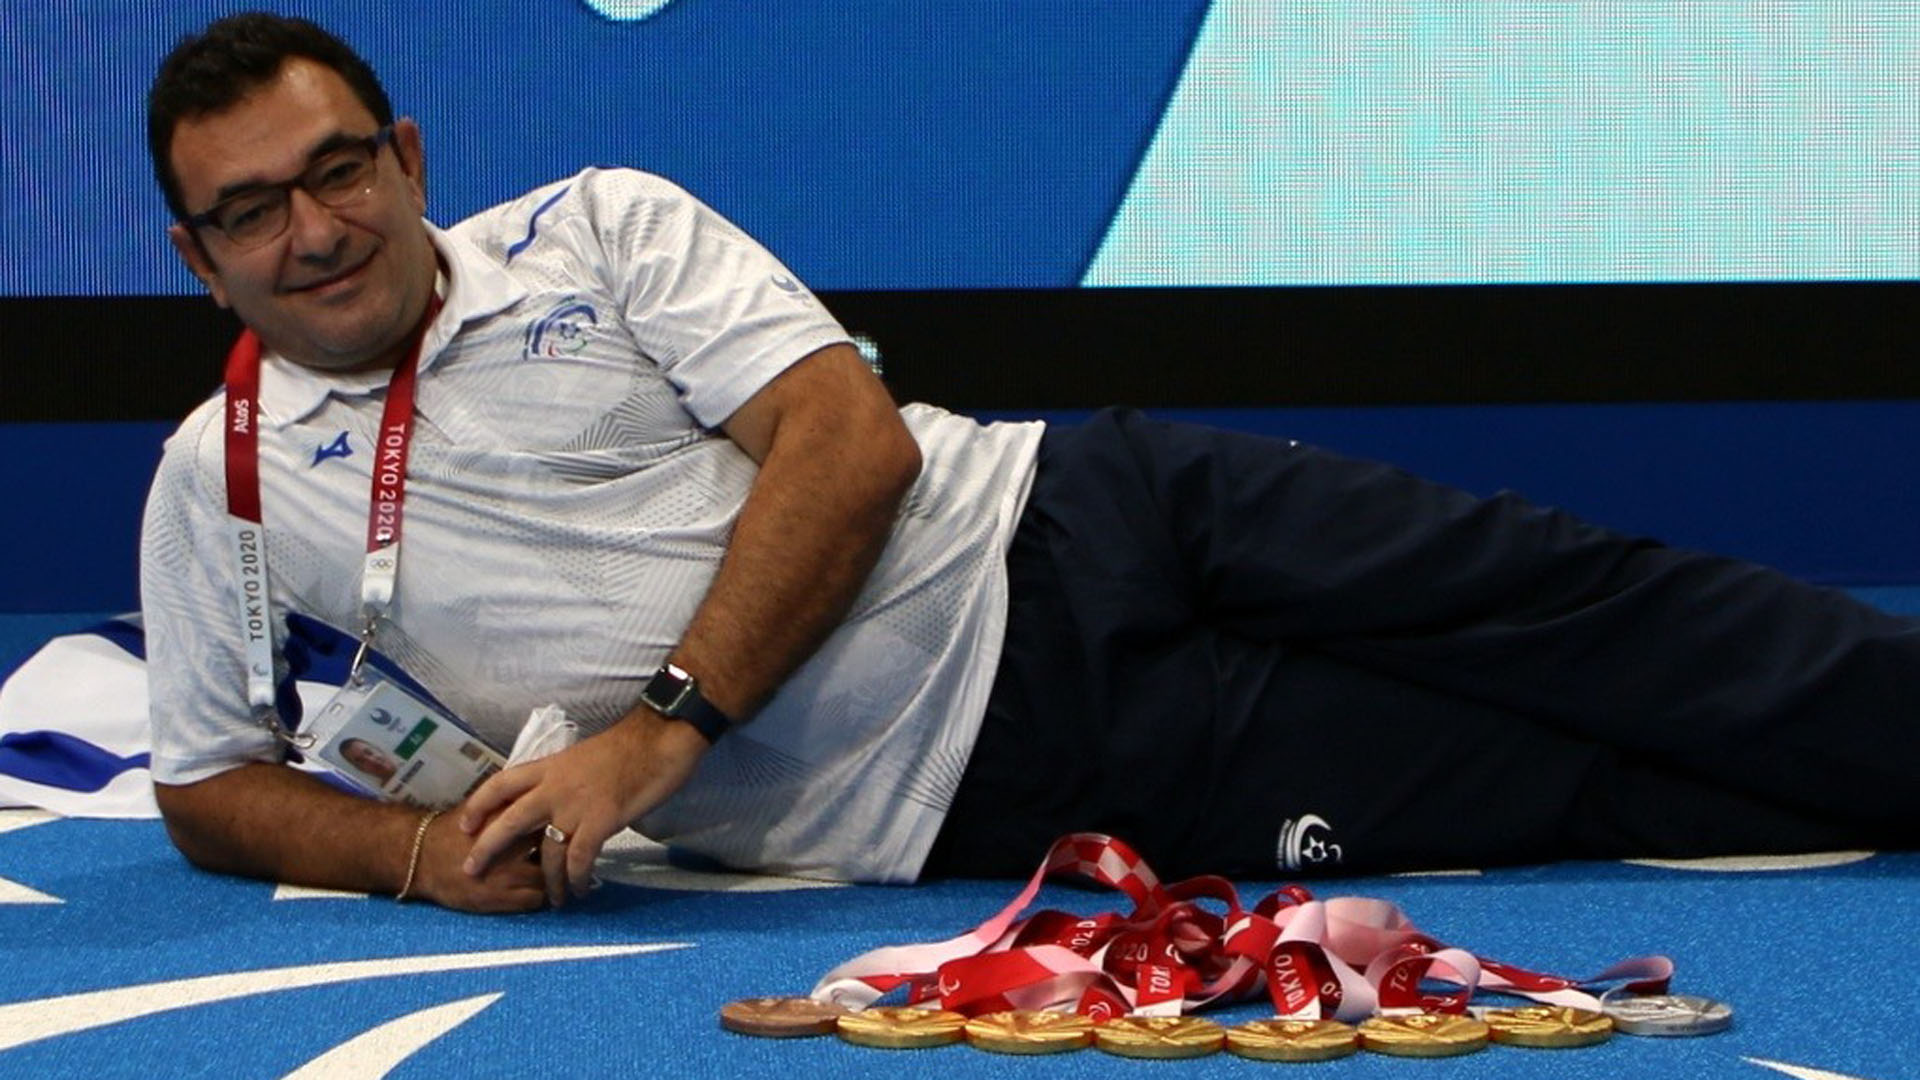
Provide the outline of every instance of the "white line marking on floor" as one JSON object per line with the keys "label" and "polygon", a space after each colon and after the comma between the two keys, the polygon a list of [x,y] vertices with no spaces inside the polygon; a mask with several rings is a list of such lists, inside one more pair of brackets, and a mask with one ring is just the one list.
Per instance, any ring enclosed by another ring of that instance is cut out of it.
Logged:
{"label": "white line marking on floor", "polygon": [[381,1078],[414,1053],[486,1008],[503,995],[503,991],[459,1000],[410,1013],[370,1029],[326,1052],[288,1075],[284,1080],[344,1080],[348,1078]]}
{"label": "white line marking on floor", "polygon": [[482,969],[527,964],[608,958],[689,948],[689,941],[611,946],[550,947],[335,962],[205,976],[77,993],[0,1005],[0,1051],[54,1037],[181,1008],[266,993],[382,977]]}

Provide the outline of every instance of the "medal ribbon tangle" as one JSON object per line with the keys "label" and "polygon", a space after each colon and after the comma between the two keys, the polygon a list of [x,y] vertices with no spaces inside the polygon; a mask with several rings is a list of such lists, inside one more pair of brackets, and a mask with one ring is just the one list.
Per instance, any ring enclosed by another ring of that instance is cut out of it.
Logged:
{"label": "medal ribbon tangle", "polygon": [[[811,991],[812,998],[860,1011],[904,987],[907,1005],[937,1006],[969,1017],[1008,1010],[1072,1011],[1102,1022],[1120,1016],[1177,1016],[1213,1005],[1250,1000],[1265,992],[1281,1019],[1358,1021],[1377,1014],[1416,1011],[1463,1015],[1476,991],[1494,991],[1597,1012],[1603,1003],[1590,991],[1617,982],[1626,993],[1665,994],[1675,968],[1666,956],[1632,957],[1584,979],[1531,971],[1445,945],[1417,929],[1395,904],[1359,896],[1317,900],[1298,884],[1281,887],[1247,910],[1229,880],[1205,875],[1167,886],[1123,840],[1082,832],[1057,840],[1022,892],[988,922],[947,941],[884,947],[861,955],[828,972]],[[1070,875],[1116,889],[1132,900],[1133,912],[1086,917],[1046,909],[1022,919],[1046,879]],[[1224,916],[1202,906],[1203,900],[1225,906]]]}

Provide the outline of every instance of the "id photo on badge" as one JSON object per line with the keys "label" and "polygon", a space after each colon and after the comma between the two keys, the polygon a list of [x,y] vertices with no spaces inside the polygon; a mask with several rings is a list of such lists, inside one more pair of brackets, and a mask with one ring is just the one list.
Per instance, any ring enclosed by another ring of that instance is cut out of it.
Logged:
{"label": "id photo on badge", "polygon": [[400,801],[432,809],[444,809],[458,803],[478,784],[504,766],[504,758],[456,718],[435,708],[399,685],[375,673],[341,688],[305,727],[321,763],[350,784],[382,800]]}
{"label": "id photo on badge", "polygon": [[434,719],[424,716],[413,718],[413,724],[385,709],[375,707],[351,716],[320,748],[319,755],[339,772],[371,792],[385,796],[394,794],[390,789],[412,752],[438,725]]}

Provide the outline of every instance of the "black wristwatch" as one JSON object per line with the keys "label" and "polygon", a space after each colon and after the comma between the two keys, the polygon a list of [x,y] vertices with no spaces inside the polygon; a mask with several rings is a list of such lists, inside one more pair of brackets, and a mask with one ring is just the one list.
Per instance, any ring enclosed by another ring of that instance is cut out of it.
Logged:
{"label": "black wristwatch", "polygon": [[641,702],[663,715],[687,722],[712,745],[733,725],[729,718],[700,694],[695,678],[686,671],[668,662],[653,675],[641,692]]}

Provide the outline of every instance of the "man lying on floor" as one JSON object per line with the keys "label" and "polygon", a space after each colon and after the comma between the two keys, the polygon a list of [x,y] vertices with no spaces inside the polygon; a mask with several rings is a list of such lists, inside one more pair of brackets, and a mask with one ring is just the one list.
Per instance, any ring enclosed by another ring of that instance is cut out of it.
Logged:
{"label": "man lying on floor", "polygon": [[[171,243],[215,299],[249,327],[229,359],[226,393],[193,413],[169,442],[147,506],[142,562],[158,804],[181,851],[211,870],[413,896],[468,910],[521,910],[579,895],[608,836],[625,827],[738,867],[862,880],[1028,872],[1054,835],[1081,828],[1122,834],[1162,869],[1266,875],[1647,854],[1686,855],[1912,843],[1915,833],[1920,627],[1758,568],[1614,534],[1507,496],[1485,500],[1311,448],[1108,412],[1077,428],[978,423],[923,405],[897,408],[833,319],[774,257],[680,188],[643,172],[589,168],[442,230],[426,222],[422,138],[348,46],[302,20],[245,14],[183,41],[163,63],[149,97],[152,162],[175,217]],[[298,623],[365,633],[367,676],[322,709],[302,711],[287,688]],[[494,763],[548,705],[589,734],[571,747],[494,773]]]}

